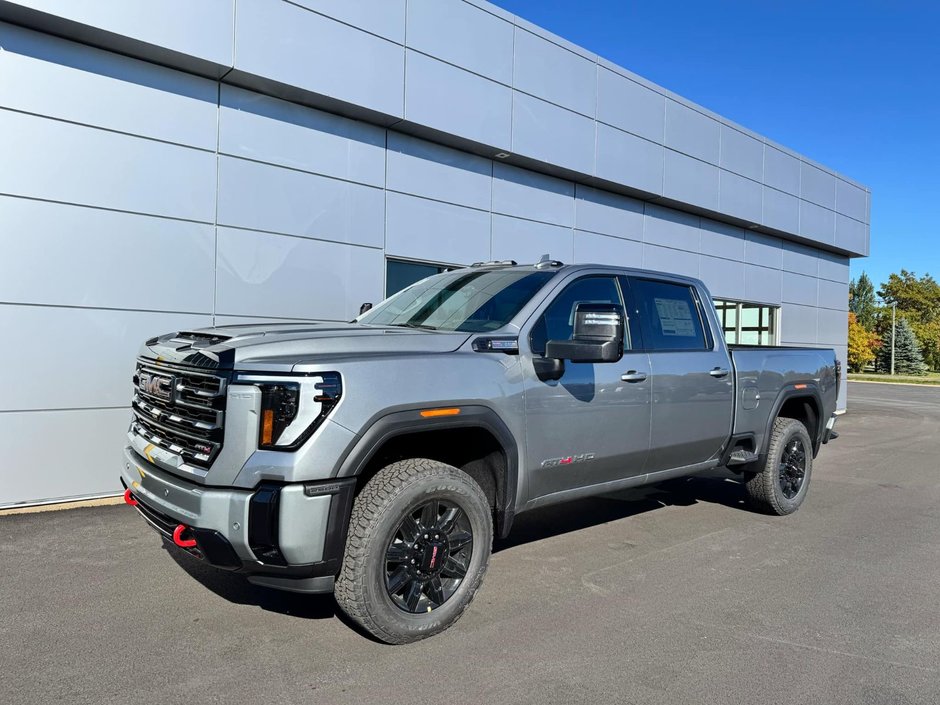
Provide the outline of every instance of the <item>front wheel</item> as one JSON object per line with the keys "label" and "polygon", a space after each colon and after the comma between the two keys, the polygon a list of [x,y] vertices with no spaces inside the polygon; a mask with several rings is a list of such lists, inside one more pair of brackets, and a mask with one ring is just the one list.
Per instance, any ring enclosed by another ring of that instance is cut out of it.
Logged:
{"label": "front wheel", "polygon": [[343,564],[335,589],[336,600],[345,613],[378,639],[395,644],[414,642],[447,629],[462,615],[480,585],[490,558],[493,531],[491,509],[478,483],[455,467],[427,459],[408,459],[391,464],[376,474],[359,493],[353,506]]}
{"label": "front wheel", "polygon": [[764,467],[759,472],[746,475],[745,487],[752,506],[765,513],[783,515],[795,512],[803,502],[807,493],[812,470],[813,452],[812,442],[804,424],[796,419],[780,417],[774,421]]}

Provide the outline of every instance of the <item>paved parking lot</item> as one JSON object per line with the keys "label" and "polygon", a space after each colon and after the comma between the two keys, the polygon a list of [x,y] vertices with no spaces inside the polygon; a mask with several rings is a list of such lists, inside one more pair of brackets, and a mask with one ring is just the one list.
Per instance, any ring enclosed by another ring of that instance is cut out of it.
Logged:
{"label": "paved parking lot", "polygon": [[773,518],[750,513],[741,506],[742,491],[729,474],[720,473],[558,507],[521,517],[511,538],[498,546],[482,591],[459,625],[440,636],[411,646],[391,647],[366,639],[338,616],[332,598],[289,595],[250,586],[237,577],[213,571],[164,550],[158,537],[127,507],[108,507],[0,518],[0,703],[210,703],[214,702],[353,703],[775,703],[940,703],[940,389],[850,383],[850,413],[840,423],[841,438],[821,452],[806,505],[792,518]]}

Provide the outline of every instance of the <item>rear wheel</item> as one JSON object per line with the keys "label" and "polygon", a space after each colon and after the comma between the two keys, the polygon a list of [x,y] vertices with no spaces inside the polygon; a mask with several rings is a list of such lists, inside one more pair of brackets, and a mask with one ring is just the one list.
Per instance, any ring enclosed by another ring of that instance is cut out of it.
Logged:
{"label": "rear wheel", "polygon": [[774,420],[765,463],[760,472],[745,475],[745,487],[752,506],[761,511],[772,514],[783,515],[795,512],[803,502],[807,493],[812,469],[812,441],[803,423],[795,419],[781,417]]}
{"label": "rear wheel", "polygon": [[353,506],[343,566],[336,583],[336,601],[351,618],[380,640],[397,644],[415,641],[443,631],[458,619],[469,604],[481,582],[489,560],[492,542],[492,518],[489,505],[479,485],[455,467],[427,459],[409,459],[386,466],[364,487]]}

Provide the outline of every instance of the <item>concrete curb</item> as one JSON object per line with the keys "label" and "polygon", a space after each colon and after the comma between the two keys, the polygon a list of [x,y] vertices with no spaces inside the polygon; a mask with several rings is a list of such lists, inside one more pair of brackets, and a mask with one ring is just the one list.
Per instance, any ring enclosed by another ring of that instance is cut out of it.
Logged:
{"label": "concrete curb", "polygon": [[81,500],[65,501],[46,504],[15,507],[0,508],[0,518],[5,516],[23,514],[58,511],[78,508],[117,505],[123,503],[123,496],[119,495],[118,496]]}
{"label": "concrete curb", "polygon": [[906,386],[923,388],[928,387],[940,387],[940,382],[935,383],[931,382],[920,383],[898,382],[875,380],[863,380],[847,379],[847,383],[877,384],[881,384],[901,386]]}

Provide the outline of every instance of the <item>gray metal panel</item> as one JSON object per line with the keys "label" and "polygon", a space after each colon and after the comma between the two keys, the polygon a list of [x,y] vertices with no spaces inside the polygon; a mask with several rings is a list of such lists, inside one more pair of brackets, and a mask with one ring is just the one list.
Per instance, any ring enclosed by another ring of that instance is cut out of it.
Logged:
{"label": "gray metal panel", "polygon": [[746,264],[745,275],[745,292],[744,299],[748,301],[771,304],[779,304],[782,299],[782,274],[780,270]]}
{"label": "gray metal panel", "polygon": [[759,183],[725,170],[720,170],[719,210],[723,213],[737,217],[755,224],[760,224],[762,217],[762,187]]}
{"label": "gray metal panel", "polygon": [[10,25],[0,23],[0,106],[22,111],[210,150],[215,150],[217,138],[217,84],[212,81]]}
{"label": "gray metal panel", "polygon": [[673,100],[666,100],[665,118],[665,145],[684,154],[706,161],[714,165],[719,164],[720,148],[720,135],[719,124],[716,120]]}
{"label": "gray metal panel", "polygon": [[849,279],[849,270],[850,261],[848,257],[827,252],[817,251],[818,265],[818,277],[838,282],[848,283]]}
{"label": "gray metal panel", "polygon": [[663,190],[664,148],[660,145],[601,123],[596,123],[596,162],[595,173],[599,178],[633,187],[652,194],[661,195]]}
{"label": "gray metal panel", "polygon": [[764,161],[763,184],[796,196],[800,195],[800,160],[768,144],[764,146]]}
{"label": "gray metal panel", "polygon": [[867,222],[867,195],[866,191],[841,179],[836,179],[836,211],[842,214],[863,222]]}
{"label": "gray metal panel", "polygon": [[219,193],[218,220],[219,224],[328,240],[381,247],[383,242],[384,216],[384,194],[381,189],[232,157],[222,156],[219,160]]}
{"label": "gray metal panel", "polygon": [[517,26],[515,30],[513,72],[513,88],[524,92],[592,118],[595,114],[596,92],[596,64],[582,56]]}
{"label": "gray metal panel", "polygon": [[763,178],[763,152],[764,146],[762,142],[732,127],[721,124],[721,143],[720,166],[750,179],[761,182]]}
{"label": "gray metal panel", "polygon": [[827,345],[841,345],[847,340],[847,312],[843,311],[824,308],[819,308],[817,311],[817,334],[816,339],[817,343]]}
{"label": "gray metal panel", "polygon": [[699,276],[699,255],[690,252],[644,243],[643,248],[643,259],[642,268],[694,277]]}
{"label": "gray metal panel", "polygon": [[542,254],[548,254],[554,258],[568,263],[573,260],[573,232],[571,228],[535,222],[507,216],[494,214],[492,218],[492,237],[491,258],[496,259],[514,259],[520,262],[533,262],[538,260]]}
{"label": "gray metal panel", "polygon": [[858,221],[840,214],[835,214],[834,218],[835,224],[835,233],[834,240],[836,245],[844,249],[854,253],[864,252],[867,256],[868,251],[869,233],[868,226]]}
{"label": "gray metal panel", "polygon": [[[0,429],[0,446],[3,450],[5,470],[0,505],[4,505],[116,493],[121,489],[118,477],[120,450],[126,442],[126,431],[132,415],[128,408],[5,413]],[[43,464],[42,472],[13,472],[13,468],[35,468],[37,448],[50,448],[50,439],[56,439],[55,448],[67,453],[73,461]],[[129,379],[125,381],[125,388],[129,387]],[[121,403],[127,403],[126,394]]]}
{"label": "gray metal panel", "polygon": [[757,233],[746,232],[745,261],[750,264],[754,264],[777,269],[782,267],[782,258],[781,241],[776,238]]}
{"label": "gray metal panel", "polygon": [[714,211],[719,211],[719,169],[712,165],[666,148],[664,164],[663,195],[675,200]]}
{"label": "gray metal panel", "polygon": [[849,299],[848,283],[840,282],[836,282],[824,279],[819,279],[818,283],[817,306],[842,311],[847,311]]}
{"label": "gray metal panel", "polygon": [[456,204],[489,210],[492,198],[492,181],[493,161],[392,131],[388,131],[387,171],[386,176],[388,189],[436,199]]}
{"label": "gray metal panel", "polygon": [[818,273],[818,260],[819,254],[818,250],[796,243],[785,241],[782,244],[782,268],[787,271],[799,273],[809,276],[816,277]]}
{"label": "gray metal panel", "polygon": [[222,153],[381,187],[385,186],[385,155],[386,134],[385,129],[222,84],[219,116],[219,149]]}
{"label": "gray metal panel", "polygon": [[500,163],[494,164],[492,206],[493,212],[570,227],[574,225],[574,183],[546,176]]}
{"label": "gray metal panel", "polygon": [[665,97],[658,93],[627,78],[605,68],[599,66],[597,78],[597,120],[662,144],[664,139],[665,119]]}
{"label": "gray metal panel", "polygon": [[408,0],[407,46],[507,85],[511,85],[513,60],[513,24],[490,13],[460,0]]}
{"label": "gray metal panel", "polygon": [[594,172],[595,123],[592,119],[523,93],[513,90],[512,127],[512,152],[586,174]]}
{"label": "gray metal panel", "polygon": [[786,232],[799,232],[799,208],[800,200],[795,196],[763,185],[762,200],[762,224]]}
{"label": "gray metal panel", "polygon": [[[158,331],[183,330],[211,325],[211,316],[100,309],[0,304],[0,328],[10,340],[29,340],[29,351],[26,355],[18,345],[0,346],[0,385],[4,391],[0,398],[0,411],[129,406],[134,361],[141,343]],[[62,355],[62,341],[69,341],[69,355]]]}
{"label": "gray metal panel", "polygon": [[639,267],[642,261],[642,244],[636,241],[590,232],[574,230],[574,263],[602,263],[630,267]]}
{"label": "gray metal panel", "polygon": [[815,307],[792,304],[786,304],[782,307],[780,323],[782,344],[796,344],[815,345],[817,341],[817,311]]}
{"label": "gray metal panel", "polygon": [[784,271],[782,275],[782,301],[789,303],[793,303],[810,306],[817,306],[817,278],[806,276],[788,271]]}
{"label": "gray metal panel", "polygon": [[386,204],[386,254],[456,264],[467,264],[490,259],[490,212],[483,211],[398,193],[388,192]]}
{"label": "gray metal panel", "polygon": [[147,0],[99,0],[80,2],[73,0],[15,0],[15,4],[151,45],[166,48],[183,55],[189,55],[220,66],[231,66],[233,61],[232,31],[235,0],[202,0],[196,3],[189,0],[163,0],[157,3]]}
{"label": "gray metal panel", "polygon": [[295,3],[353,26],[378,35],[400,44],[404,44],[405,32],[405,0],[337,0],[290,0]]}
{"label": "gray metal panel", "polygon": [[645,212],[643,240],[649,243],[696,253],[700,251],[700,217],[652,204],[647,204]]}
{"label": "gray metal panel", "polygon": [[[214,219],[216,157],[209,152],[8,111],[0,110],[0,152],[6,165],[16,164],[16,168],[0,168],[0,192],[10,194],[151,214],[210,222]],[[143,165],[159,165],[159,168],[144,168]]]}
{"label": "gray metal panel", "polygon": [[246,0],[237,4],[235,68],[240,71],[334,99],[348,102],[389,115],[400,117],[403,113],[404,48],[399,45],[293,4],[279,0]]}
{"label": "gray metal panel", "polygon": [[745,231],[741,228],[705,218],[701,218],[700,249],[702,254],[734,260],[743,262],[745,257]]}
{"label": "gray metal panel", "polygon": [[701,255],[699,259],[699,277],[706,285],[714,297],[740,300],[745,297],[745,270],[746,266],[743,262]]}
{"label": "gray metal panel", "polygon": [[802,198],[828,209],[834,209],[836,197],[836,179],[833,175],[803,161],[801,169],[800,194]]}
{"label": "gray metal panel", "polygon": [[832,211],[805,200],[800,200],[800,222],[799,235],[809,238],[832,245],[835,241],[835,213]]}
{"label": "gray metal panel", "polygon": [[[26,235],[5,237],[0,264],[0,301],[23,303],[72,305],[211,313],[213,304],[214,248],[214,229],[211,225],[33,200],[0,196],[0,233]],[[148,281],[174,282],[171,287],[141,285],[141,277],[144,272]],[[146,256],[145,271],[141,259],[144,252]]]}
{"label": "gray metal panel", "polygon": [[579,229],[634,240],[643,240],[644,202],[635,199],[578,184],[576,188],[575,203],[575,226]]}
{"label": "gray metal panel", "polygon": [[[323,319],[347,322],[358,314],[359,305],[364,301],[380,301],[384,296],[384,259],[381,250],[328,242],[219,227],[218,236],[217,283],[217,312],[221,314]],[[172,330],[171,326],[151,329]]]}
{"label": "gray metal panel", "polygon": [[408,50],[405,104],[405,119],[464,138],[493,146],[496,151],[508,150],[511,142],[512,90],[508,87],[434,59]]}

